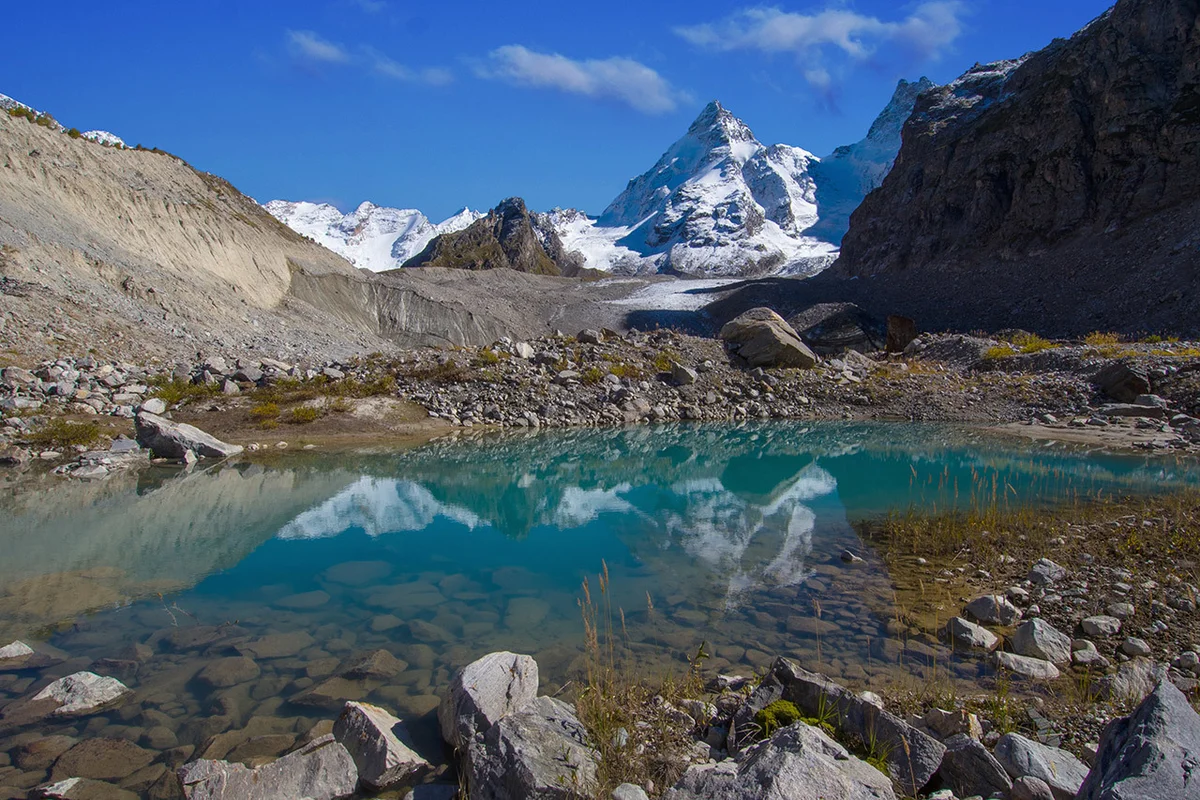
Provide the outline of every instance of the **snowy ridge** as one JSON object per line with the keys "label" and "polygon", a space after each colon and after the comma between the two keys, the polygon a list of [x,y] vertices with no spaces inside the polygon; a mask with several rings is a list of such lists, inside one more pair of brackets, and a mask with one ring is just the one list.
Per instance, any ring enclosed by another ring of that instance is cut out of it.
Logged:
{"label": "snowy ridge", "polygon": [[126,147],[125,143],[121,138],[110,132],[101,130],[92,130],[81,133],[83,138],[108,146]]}
{"label": "snowy ridge", "polygon": [[[108,146],[126,147],[125,143],[121,138],[110,132],[101,130],[92,130],[80,134],[82,138]],[[0,94],[0,110],[8,111],[10,109],[26,109],[36,114],[43,113],[32,107],[4,94]],[[62,132],[67,129],[56,120],[51,127],[55,130]]]}
{"label": "snowy ridge", "polygon": [[808,232],[825,240],[839,244],[848,229],[850,216],[868,193],[881,185],[899,152],[903,126],[912,112],[918,95],[936,85],[927,78],[923,77],[915,82],[900,80],[889,103],[872,124],[866,137],[857,143],[840,147],[819,162],[813,171],[817,186],[817,202],[820,210],[818,223]]}
{"label": "snowy ridge", "polygon": [[480,213],[465,209],[435,226],[421,211],[377,206],[365,201],[354,211],[344,215],[333,205],[273,200],[263,205],[266,210],[286,225],[346,258],[357,267],[377,272],[398,268],[423,249],[437,235],[461,230],[482,217]]}

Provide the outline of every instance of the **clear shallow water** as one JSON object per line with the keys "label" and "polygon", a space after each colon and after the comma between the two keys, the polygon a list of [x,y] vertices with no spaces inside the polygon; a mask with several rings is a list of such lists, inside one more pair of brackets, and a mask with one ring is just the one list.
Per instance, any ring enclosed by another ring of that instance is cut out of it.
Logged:
{"label": "clear shallow water", "polygon": [[[69,659],[54,674],[92,667],[118,676],[139,692],[134,702],[108,716],[45,730],[140,739],[153,724],[170,729],[180,743],[199,745],[216,732],[244,729],[290,736],[333,714],[343,699],[370,699],[410,718],[427,717],[454,669],[488,651],[506,649],[535,654],[551,691],[578,675],[581,651],[580,580],[608,564],[616,625],[623,610],[629,659],[650,670],[670,669],[707,640],[714,669],[748,672],[785,653],[857,684],[939,668],[970,678],[981,665],[957,660],[930,638],[896,639],[893,579],[853,532],[854,519],[912,505],[944,507],[997,497],[1013,503],[1038,503],[1104,492],[1141,493],[1195,483],[1200,474],[1192,464],[1016,443],[946,428],[912,425],[758,424],[562,432],[436,443],[405,452],[289,456],[274,463],[227,465],[183,477],[149,473],[85,485],[48,477],[42,487],[0,500],[0,644],[20,636],[44,639]],[[382,647],[405,662],[395,679],[328,680],[346,656]],[[231,686],[213,686],[195,675],[215,659],[240,654],[254,658],[259,675]],[[0,703],[22,694],[29,682],[0,679]],[[864,565],[845,566],[837,556],[847,546],[867,557]]]}

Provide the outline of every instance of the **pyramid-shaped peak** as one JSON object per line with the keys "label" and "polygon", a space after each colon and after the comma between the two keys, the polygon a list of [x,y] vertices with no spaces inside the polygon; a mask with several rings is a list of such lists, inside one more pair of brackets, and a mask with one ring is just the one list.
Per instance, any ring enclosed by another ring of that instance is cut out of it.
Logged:
{"label": "pyramid-shaped peak", "polygon": [[716,99],[707,104],[690,127],[688,133],[706,142],[714,144],[744,141],[753,141],[755,137],[749,127],[727,109]]}

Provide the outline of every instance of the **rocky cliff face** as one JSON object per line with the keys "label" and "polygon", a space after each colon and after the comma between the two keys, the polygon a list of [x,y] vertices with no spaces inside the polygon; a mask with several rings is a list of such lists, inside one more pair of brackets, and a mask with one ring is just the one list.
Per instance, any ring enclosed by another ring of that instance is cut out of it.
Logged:
{"label": "rocky cliff face", "polygon": [[[890,173],[853,215],[834,274],[852,277],[876,276],[879,289],[894,291],[899,308],[929,315],[926,321],[969,326],[970,314],[999,316],[1004,321],[1069,329],[1099,325],[1130,329],[1147,307],[1186,301],[1200,256],[1200,238],[1195,234],[1200,192],[1200,3],[1196,0],[1123,0],[1072,37],[1020,59],[975,67],[950,84],[922,94],[903,132],[903,145]],[[1170,314],[1179,319],[1190,306],[1186,302]]]}
{"label": "rocky cliff face", "polygon": [[482,218],[460,231],[437,236],[417,255],[405,263],[404,267],[442,267],[475,270],[485,270],[503,268],[543,275],[562,275],[564,266],[548,253],[556,253],[560,260],[565,260],[567,255],[554,231],[539,225],[521,198],[508,198]]}

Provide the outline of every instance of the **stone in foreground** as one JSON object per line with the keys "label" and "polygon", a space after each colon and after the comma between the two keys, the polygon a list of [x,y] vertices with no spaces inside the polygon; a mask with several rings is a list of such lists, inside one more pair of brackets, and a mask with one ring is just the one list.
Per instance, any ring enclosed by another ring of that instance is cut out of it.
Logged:
{"label": "stone in foreground", "polygon": [[958,797],[977,795],[985,797],[1007,793],[1013,783],[1002,766],[983,744],[966,734],[957,734],[944,741],[947,748],[940,770],[944,784],[952,788]]}
{"label": "stone in foreground", "polygon": [[749,310],[724,325],[719,334],[721,339],[733,345],[738,355],[752,367],[788,367],[811,368],[817,363],[817,358],[786,321],[774,311],[764,306]]}
{"label": "stone in foreground", "polygon": [[136,439],[139,445],[150,450],[156,458],[183,459],[186,453],[190,452],[197,456],[212,458],[224,458],[243,452],[243,446],[225,443],[193,426],[181,423],[176,423],[154,414],[144,411],[136,416]]}
{"label": "stone in foreground", "polygon": [[1200,797],[1200,717],[1190,705],[1184,695],[1168,681],[1161,681],[1158,686],[1130,716],[1110,722],[1102,735],[1094,767],[1078,793],[1079,800],[1148,800],[1160,798]]}
{"label": "stone in foreground", "polygon": [[468,744],[467,749],[470,800],[523,800],[528,797],[543,800],[583,800],[594,796],[597,788],[598,754],[587,745],[587,734],[571,706],[550,697],[541,697],[524,704],[521,710],[502,717]]}
{"label": "stone in foreground", "polygon": [[750,747],[740,759],[690,767],[676,785],[664,794],[664,800],[747,800],[752,797],[767,800],[892,800],[896,797],[890,780],[876,769],[857,758],[818,729],[801,722],[778,731],[770,739]]}
{"label": "stone in foreground", "polygon": [[178,774],[187,800],[278,800],[282,798],[305,798],[309,800],[336,800],[354,795],[358,782],[358,773],[350,753],[329,734],[317,739],[298,750],[264,766],[254,769],[222,761],[202,760],[189,763],[179,769]]}
{"label": "stone in foreground", "polygon": [[504,651],[489,654],[466,666],[454,678],[438,709],[438,718],[443,738],[452,746],[459,748],[471,740],[476,733],[484,733],[501,718],[518,710],[536,697],[539,681],[537,664],[532,657]]}
{"label": "stone in foreground", "polygon": [[1031,776],[1046,782],[1050,787],[1056,800],[1072,800],[1087,776],[1088,768],[1074,756],[1067,751],[1040,744],[1016,733],[1010,733],[1001,737],[996,745],[994,753],[996,759],[1014,780],[1026,776]]}
{"label": "stone in foreground", "polygon": [[333,732],[335,739],[345,747],[355,762],[360,780],[374,789],[384,789],[418,779],[432,769],[432,765],[414,751],[406,729],[401,721],[383,709],[366,703],[348,702],[334,725]]}
{"label": "stone in foreground", "polygon": [[109,783],[82,778],[72,777],[36,788],[30,796],[47,800],[138,800],[138,795]]}

